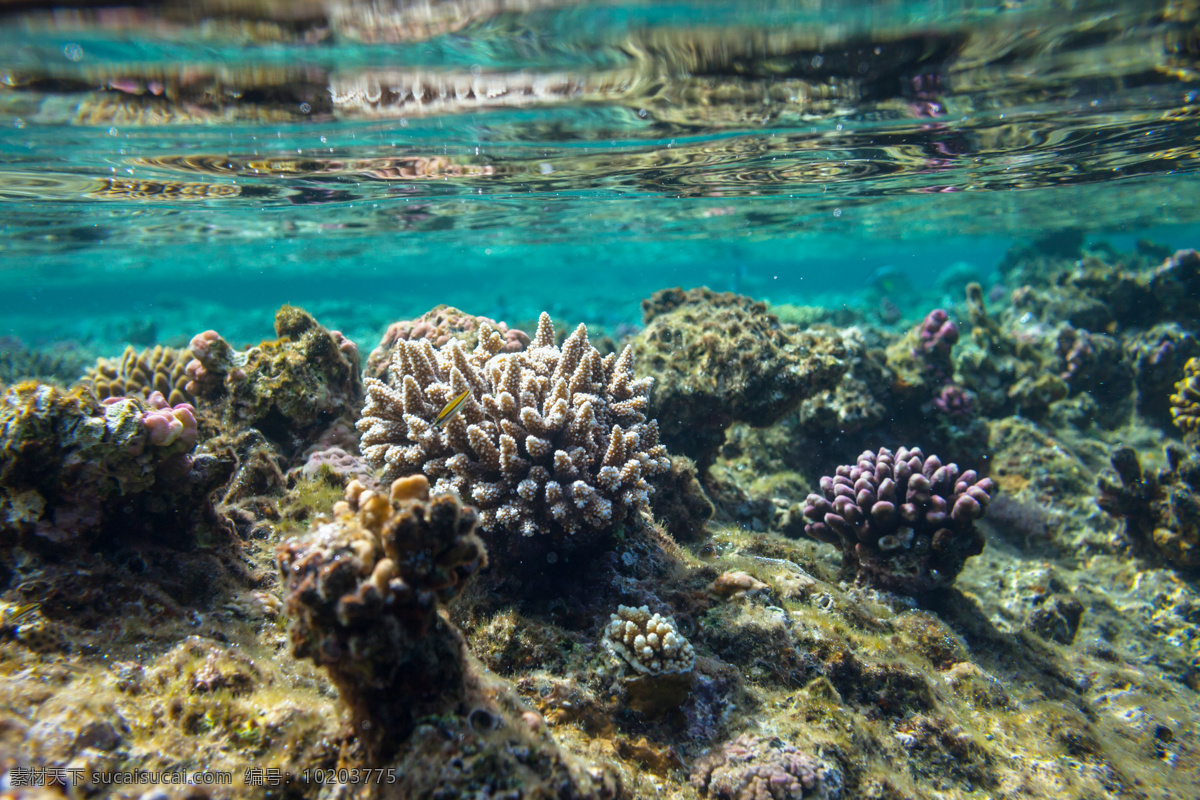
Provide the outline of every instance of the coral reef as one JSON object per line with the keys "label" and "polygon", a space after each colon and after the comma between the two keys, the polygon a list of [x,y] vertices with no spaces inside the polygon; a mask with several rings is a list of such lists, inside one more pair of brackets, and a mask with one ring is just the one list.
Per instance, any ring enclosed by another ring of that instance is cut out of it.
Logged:
{"label": "coral reef", "polygon": [[352,482],[346,491],[347,501],[335,507],[333,519],[318,520],[308,536],[281,544],[276,558],[283,583],[293,654],[325,666],[371,752],[379,756],[392,752],[412,731],[418,717],[445,708],[463,695],[463,642],[456,629],[439,619],[438,606],[461,591],[466,580],[487,564],[484,546],[475,534],[477,515],[450,495],[429,498],[429,483],[422,475],[394,481],[388,498]]}
{"label": "coral reef", "polygon": [[699,760],[693,768],[691,782],[703,796],[715,800],[836,800],[841,797],[844,780],[839,767],[814,757],[794,746],[775,739],[770,740],[751,734],[742,734]]}
{"label": "coral reef", "polygon": [[173,405],[184,403],[195,403],[195,397],[186,389],[189,379],[185,369],[194,356],[190,351],[157,345],[139,352],[130,345],[119,358],[100,358],[84,377],[100,400],[112,397],[137,397],[146,398],[153,392],[158,391]]}
{"label": "coral reef", "polygon": [[639,365],[656,380],[650,414],[660,422],[663,440],[671,450],[691,457],[702,474],[713,464],[730,423],[741,421],[760,427],[771,425],[796,408],[804,398],[834,386],[844,372],[846,352],[840,337],[784,325],[760,303],[731,293],[719,294],[702,287],[684,292],[679,289],[664,290],[643,303],[647,327],[632,341]]}
{"label": "coral reef", "polygon": [[30,347],[18,337],[7,335],[0,337],[0,386],[30,380],[67,385],[75,381],[84,370],[87,363],[91,358],[84,349],[74,342],[63,342],[47,349]]}
{"label": "coral reef", "polygon": [[326,426],[358,407],[362,396],[357,347],[337,331],[328,331],[304,310],[284,305],[275,316],[276,341],[265,341],[244,351],[237,351],[213,330],[196,335],[188,346],[194,357],[186,366],[186,390],[217,409],[217,414],[228,428],[255,427],[287,453],[302,450],[320,436]]}
{"label": "coral reef", "polygon": [[862,453],[856,465],[838,467],[835,477],[821,477],[821,494],[810,494],[804,506],[807,536],[842,547],[843,566],[854,570],[859,581],[894,591],[913,594],[952,584],[968,558],[982,552],[985,540],[973,522],[982,517],[996,485],[988,478],[980,479],[974,469],[961,472],[955,463],[943,465],[936,455],[926,458],[919,448],[900,448],[894,455],[886,448]]}
{"label": "coral reef", "polygon": [[0,528],[58,543],[88,540],[103,530],[126,540],[139,534],[154,532],[182,542],[195,522],[213,513],[206,496],[229,477],[228,465],[210,455],[189,455],[198,437],[193,407],[187,404],[169,405],[157,391],[145,402],[137,398],[110,398],[100,404],[84,389],[68,393],[53,387],[30,382],[8,389],[0,403],[0,423],[4,432],[0,443]]}
{"label": "coral reef", "polygon": [[487,317],[472,315],[447,305],[439,305],[417,318],[395,322],[388,327],[379,344],[369,355],[366,364],[367,374],[377,378],[384,377],[399,342],[427,339],[437,348],[443,347],[452,338],[457,338],[466,348],[476,344],[481,326],[485,323],[502,336],[504,340],[503,352],[517,352],[529,346],[530,340],[528,334],[518,329],[509,329],[505,321],[498,322]]}
{"label": "coral reef", "polygon": [[[365,459],[382,471],[384,480],[421,472],[436,480],[436,492],[454,491],[480,509],[480,527],[489,534],[495,559],[514,564],[529,558],[535,565],[609,539],[614,528],[648,509],[652,488],[646,480],[669,470],[670,463],[655,422],[646,420],[650,379],[634,380],[631,349],[602,358],[590,344],[583,324],[559,347],[554,345],[551,319],[543,312],[534,341],[526,351],[504,354],[504,339],[485,322],[480,328],[479,345],[468,355],[456,338],[437,350],[428,340],[404,341],[393,356],[388,382],[367,378],[367,401],[357,427],[363,432],[361,447]],[[433,424],[441,409],[466,392],[461,411],[442,426]]]}
{"label": "coral reef", "polygon": [[1200,566],[1200,456],[1172,443],[1165,448],[1167,466],[1154,472],[1144,471],[1137,453],[1132,447],[1120,446],[1112,451],[1111,463],[1120,483],[1103,474],[1098,480],[1098,504],[1106,513],[1124,520],[1123,534],[1135,550],[1144,557],[1160,558],[1172,566],[1186,568]]}

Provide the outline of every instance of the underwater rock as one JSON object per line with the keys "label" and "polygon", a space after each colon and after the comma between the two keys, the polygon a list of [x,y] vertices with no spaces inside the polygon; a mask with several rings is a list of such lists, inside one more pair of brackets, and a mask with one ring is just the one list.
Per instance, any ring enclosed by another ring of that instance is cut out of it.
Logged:
{"label": "underwater rock", "polygon": [[715,800],[839,800],[845,780],[837,764],[824,761],[778,739],[767,739],[751,734],[743,734],[710,752],[695,763],[691,778],[692,785],[705,797]]}
{"label": "underwater rock", "polygon": [[[614,528],[648,510],[652,486],[647,481],[671,468],[665,447],[659,443],[657,422],[645,418],[651,379],[634,380],[632,349],[602,358],[590,344],[583,324],[560,347],[554,346],[552,320],[543,312],[534,341],[525,352],[504,353],[505,340],[485,322],[480,329],[480,344],[469,355],[455,338],[437,351],[428,340],[404,341],[393,356],[388,383],[367,377],[367,401],[358,427],[363,433],[361,449],[368,462],[382,470],[384,480],[421,472],[436,480],[435,492],[454,491],[480,509],[480,528],[488,534],[496,561],[540,568],[575,550],[590,548],[608,540]],[[461,396],[460,406],[439,424],[439,412]]]}
{"label": "underwater rock", "polygon": [[186,370],[187,365],[193,358],[191,351],[159,346],[139,351],[129,346],[119,358],[100,358],[82,379],[91,385],[98,398],[102,400],[112,397],[140,397],[145,399],[154,391],[160,392],[170,404],[189,403],[194,404],[196,400],[186,387],[189,380]]}
{"label": "underwater rock", "polygon": [[205,401],[213,403],[227,428],[238,430],[253,426],[288,453],[300,451],[318,438],[329,424],[360,406],[362,393],[356,345],[336,331],[328,331],[303,309],[285,305],[275,315],[275,329],[279,339],[259,344],[244,351],[236,351],[213,330],[194,336],[189,347],[195,358],[185,367],[189,379],[185,389]]}
{"label": "underwater rock", "polygon": [[426,339],[437,348],[442,348],[452,338],[457,338],[466,348],[477,344],[481,326],[486,323],[504,338],[503,352],[517,352],[529,346],[530,339],[527,333],[518,329],[509,329],[505,321],[497,322],[488,317],[471,315],[456,308],[442,304],[415,319],[398,321],[389,325],[379,344],[367,357],[366,372],[370,376],[383,380],[399,342]]}
{"label": "underwater rock", "polygon": [[853,568],[859,582],[906,594],[916,594],[952,584],[968,558],[983,551],[984,539],[973,523],[984,515],[996,485],[973,470],[961,472],[955,463],[943,465],[936,455],[926,458],[919,448],[901,448],[894,455],[886,448],[862,453],[857,464],[838,467],[835,477],[821,477],[821,494],[809,494],[803,515],[810,520],[804,531],[811,538],[841,546],[844,568]]}
{"label": "underwater rock", "polygon": [[1140,556],[1158,558],[1177,568],[1200,567],[1200,454],[1189,452],[1178,445],[1170,444],[1165,447],[1167,466],[1154,472],[1143,471],[1139,456],[1133,448],[1121,445],[1112,451],[1111,463],[1120,483],[1103,474],[1099,477],[1097,503],[1106,513],[1124,520],[1122,534]]}
{"label": "underwater rock", "polygon": [[846,350],[839,336],[783,325],[764,305],[749,298],[700,288],[684,292],[679,289],[663,290],[642,303],[647,326],[633,341],[639,365],[656,380],[650,414],[660,422],[663,440],[672,450],[692,457],[702,474],[713,464],[730,424],[739,420],[757,427],[769,426],[797,407],[804,398],[834,386],[845,370]]}
{"label": "underwater rock", "polygon": [[464,645],[460,632],[438,614],[439,605],[462,591],[465,581],[487,564],[486,552],[475,531],[477,515],[448,494],[429,498],[429,483],[422,475],[394,481],[389,498],[352,483],[346,490],[347,501],[335,506],[333,519],[318,519],[306,538],[288,540],[277,549],[277,563],[284,588],[293,654],[325,667],[351,713],[354,725],[371,753],[380,756],[391,752],[412,733],[417,718],[446,708],[463,696]]}
{"label": "underwater rock", "polygon": [[1060,360],[1059,376],[1065,381],[1073,395],[1086,394],[1093,400],[1097,413],[1097,421],[1104,427],[1113,428],[1127,422],[1132,409],[1133,393],[1133,372],[1125,357],[1125,351],[1114,337],[1066,325],[1057,333],[1056,354]]}
{"label": "underwater rock", "polygon": [[195,522],[213,512],[207,496],[229,476],[228,466],[209,455],[190,455],[198,436],[194,409],[188,403],[170,406],[157,391],[145,401],[135,398],[110,398],[99,404],[84,388],[68,393],[44,384],[23,383],[6,391],[0,405],[0,529],[56,543],[89,541],[103,530],[123,538],[145,533],[177,541],[185,540]]}
{"label": "underwater rock", "polygon": [[1031,614],[1026,624],[1028,628],[1044,639],[1068,646],[1073,642],[1080,625],[1084,609],[1081,603],[1075,598],[1069,595],[1050,595]]}

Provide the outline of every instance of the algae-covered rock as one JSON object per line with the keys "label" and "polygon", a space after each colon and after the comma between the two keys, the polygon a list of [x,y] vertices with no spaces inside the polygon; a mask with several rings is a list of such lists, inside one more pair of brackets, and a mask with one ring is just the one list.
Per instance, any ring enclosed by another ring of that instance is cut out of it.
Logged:
{"label": "algae-covered rock", "polygon": [[655,388],[651,398],[650,415],[659,420],[661,436],[671,450],[693,457],[701,473],[711,466],[724,439],[725,429],[735,420],[761,427],[769,426],[797,407],[804,398],[833,387],[845,369],[845,347],[836,335],[804,331],[781,323],[763,304],[741,296],[700,288],[684,292],[678,289],[662,291],[643,303],[647,326],[632,342],[640,372],[655,377]]}
{"label": "algae-covered rock", "polygon": [[191,456],[198,435],[194,409],[186,403],[172,407],[155,392],[147,402],[136,398],[110,398],[101,404],[83,388],[70,392],[30,381],[8,389],[0,402],[0,529],[11,534],[31,535],[45,542],[63,543],[87,540],[102,531],[127,540],[142,534],[157,534],[169,540],[184,541],[195,523],[213,512],[207,495],[229,476],[228,465],[209,455]]}
{"label": "algae-covered rock", "polygon": [[186,390],[214,406],[227,428],[236,430],[253,426],[287,452],[298,451],[317,439],[326,427],[345,414],[353,414],[361,403],[362,389],[356,345],[336,331],[329,331],[302,309],[285,305],[276,313],[275,328],[278,339],[263,342],[242,352],[234,349],[215,331],[207,331],[194,337],[189,347],[194,357],[188,364]]}

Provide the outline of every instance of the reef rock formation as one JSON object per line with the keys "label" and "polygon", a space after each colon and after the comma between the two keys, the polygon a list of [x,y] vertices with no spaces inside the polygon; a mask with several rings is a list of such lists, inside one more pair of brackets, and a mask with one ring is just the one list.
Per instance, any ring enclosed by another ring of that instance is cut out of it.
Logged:
{"label": "reef rock formation", "polygon": [[214,330],[195,335],[189,346],[195,358],[187,364],[187,391],[217,406],[219,416],[229,428],[254,427],[286,451],[300,450],[317,439],[323,430],[341,416],[356,409],[362,396],[357,346],[337,331],[328,331],[303,309],[284,305],[275,316],[275,329],[278,339],[259,344],[244,351],[237,351]]}
{"label": "reef rock formation", "polygon": [[123,536],[154,532],[182,538],[201,514],[212,511],[206,496],[229,475],[213,456],[191,456],[198,435],[194,409],[190,404],[169,405],[158,391],[147,399],[115,397],[100,403],[84,388],[67,393],[54,387],[30,382],[9,388],[0,404],[0,530],[35,535],[45,541],[64,543],[85,540],[106,529]]}
{"label": "reef rock formation", "polygon": [[[392,358],[388,382],[366,378],[367,400],[358,427],[363,432],[361,451],[370,464],[383,471],[384,481],[420,472],[435,480],[436,493],[453,492],[479,507],[480,525],[492,538],[494,555],[503,560],[520,560],[534,550],[541,555],[592,545],[610,535],[613,528],[647,509],[652,488],[647,480],[671,468],[665,447],[658,442],[658,424],[645,418],[651,379],[634,380],[631,349],[602,358],[589,343],[586,327],[581,324],[560,349],[554,345],[552,320],[543,312],[534,341],[525,352],[504,353],[505,340],[486,323],[481,326],[478,346],[468,354],[456,338],[436,350],[428,340],[403,341]],[[435,424],[440,411],[465,393],[460,409],[441,425]]]}
{"label": "reef rock formation", "polygon": [[285,589],[293,653],[325,667],[372,752],[390,752],[411,733],[417,717],[443,709],[463,694],[463,641],[456,628],[439,620],[438,604],[458,594],[469,577],[487,564],[484,546],[474,532],[478,516],[452,496],[429,497],[429,483],[422,475],[394,481],[388,498],[352,481],[344,501],[335,507],[333,519],[318,520],[307,537],[280,545],[276,559]]}
{"label": "reef rock formation", "polygon": [[925,457],[920,448],[901,448],[894,454],[886,448],[862,453],[856,465],[839,466],[834,477],[821,477],[821,494],[809,494],[803,513],[810,521],[804,531],[814,539],[841,546],[844,567],[853,567],[860,582],[907,594],[916,594],[952,584],[968,558],[983,552],[984,535],[974,528],[974,521],[982,517],[996,487],[989,477],[980,479],[974,470],[960,471],[956,464],[943,464],[937,456]]}
{"label": "reef rock formation", "polygon": [[841,797],[844,780],[840,769],[779,740],[770,740],[751,734],[742,734],[697,761],[692,773],[692,784],[704,797],[716,800],[836,800]]}
{"label": "reef rock formation", "polygon": [[737,420],[762,428],[779,420],[813,393],[834,387],[845,368],[845,348],[839,336],[804,331],[783,324],[759,302],[730,293],[721,294],[702,288],[684,292],[679,289],[663,290],[642,303],[647,327],[633,342],[639,364],[657,380],[650,414],[661,421],[663,441],[673,450],[691,456],[702,473],[712,466],[728,426]]}

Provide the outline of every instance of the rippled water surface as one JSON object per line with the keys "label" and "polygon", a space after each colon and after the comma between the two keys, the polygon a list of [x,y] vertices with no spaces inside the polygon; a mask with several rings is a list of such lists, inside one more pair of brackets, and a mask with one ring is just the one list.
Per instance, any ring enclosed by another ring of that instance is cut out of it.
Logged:
{"label": "rippled water surface", "polygon": [[1177,246],[1196,244],[1200,39],[1197,3],[906,2],[582,3],[545,0],[406,2],[212,0],[113,7],[81,1],[49,12],[32,3],[0,4],[0,308],[13,332],[36,338],[72,332],[77,319],[140,314],[179,336],[231,308],[254,309],[266,333],[272,307],[285,300],[325,308],[342,326],[368,328],[441,302],[521,317],[545,307],[588,320],[636,319],[636,299],[666,285],[705,283],[783,302],[831,302],[889,264],[920,280],[958,261],[989,269],[1010,242],[1076,227],[1091,236],[1157,237]]}

